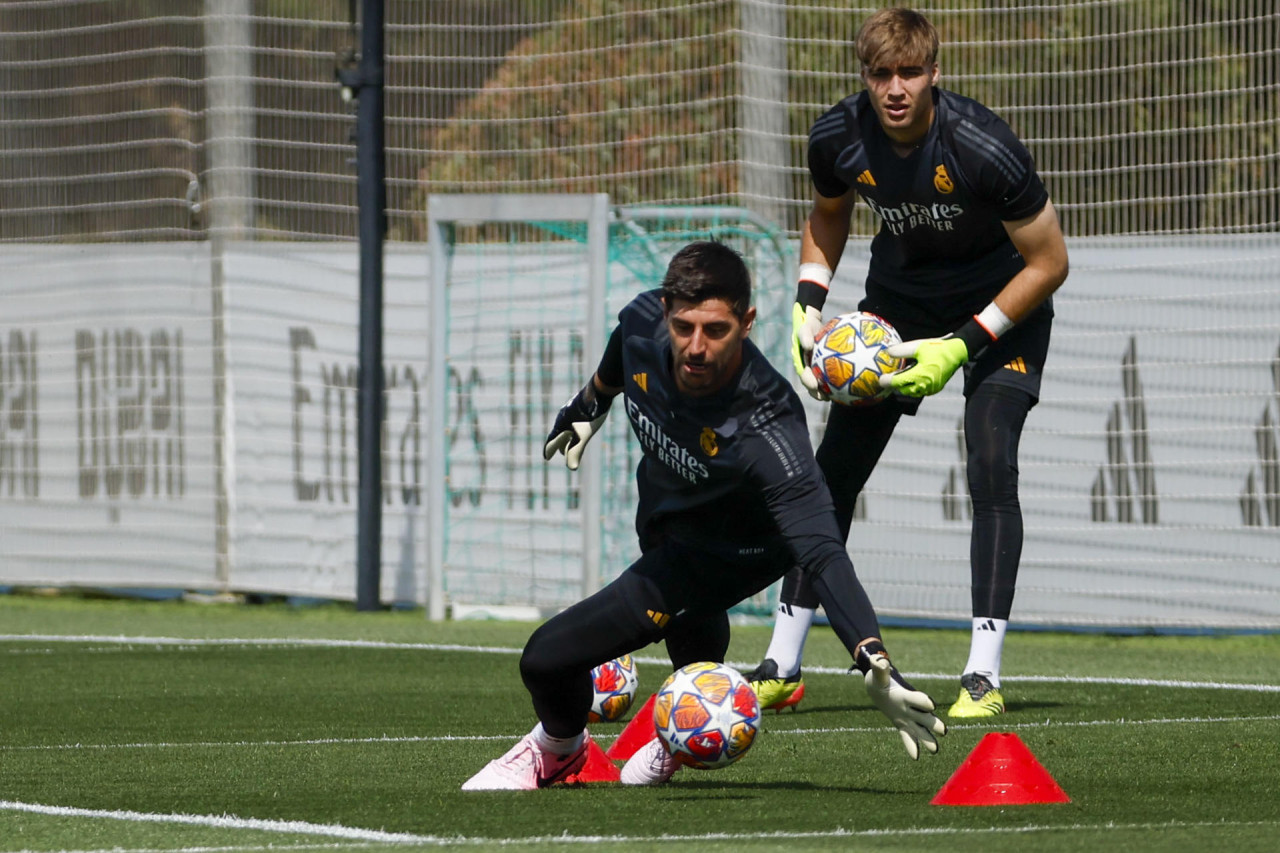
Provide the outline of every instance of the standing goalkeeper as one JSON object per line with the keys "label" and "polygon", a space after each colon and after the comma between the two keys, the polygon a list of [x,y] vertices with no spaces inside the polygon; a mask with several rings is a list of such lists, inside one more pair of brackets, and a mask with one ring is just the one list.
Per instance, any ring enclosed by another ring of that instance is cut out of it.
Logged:
{"label": "standing goalkeeper", "polygon": [[[968,488],[974,510],[970,549],[973,636],[952,717],[988,717],[1004,712],[999,673],[1004,634],[1011,611],[1024,534],[1018,495],[1018,443],[1027,413],[1037,403],[1053,317],[1051,295],[1065,280],[1069,263],[1057,216],[1026,148],[1003,121],[980,103],[939,88],[938,34],[919,12],[896,8],[877,11],[866,20],[854,42],[865,90],[842,100],[818,119],[810,130],[808,160],[816,197],[802,235],[800,277],[794,311],[794,364],[811,396],[826,399],[807,366],[830,283],[848,238],[850,217],[859,195],[880,219],[860,309],[880,315],[894,325],[905,341],[894,355],[914,354],[915,365],[891,378],[896,394],[879,405],[855,408],[833,405],[816,458],[830,486],[842,535],[848,536],[856,501],[902,415],[914,415],[922,397],[937,393],[963,367]],[[763,663],[748,676],[766,708],[794,704],[803,693],[800,657],[818,598],[804,573],[793,570],[784,581],[773,637]]]}
{"label": "standing goalkeeper", "polygon": [[[559,412],[543,451],[548,460],[561,451],[570,469],[576,469],[587,441],[600,429],[615,395],[623,394],[625,413],[644,453],[637,469],[639,504],[636,521],[642,555],[611,584],[542,624],[529,638],[519,664],[539,722],[527,736],[464,783],[463,790],[536,789],[568,778],[584,766],[589,742],[585,728],[593,696],[591,668],[662,640],[675,667],[698,661],[723,662],[729,643],[728,608],[771,584],[793,565],[810,576],[836,631],[864,675],[868,695],[899,730],[910,756],[938,750],[936,737],[946,732],[928,696],[905,683],[888,661],[874,611],[854,573],[810,445],[802,404],[790,385],[747,338],[755,318],[749,274],[741,256],[723,244],[699,241],[680,250],[671,261],[660,290],[643,293],[623,309],[598,368],[586,386]],[[656,784],[668,781],[678,766],[656,738],[634,755],[621,772],[624,784]]]}

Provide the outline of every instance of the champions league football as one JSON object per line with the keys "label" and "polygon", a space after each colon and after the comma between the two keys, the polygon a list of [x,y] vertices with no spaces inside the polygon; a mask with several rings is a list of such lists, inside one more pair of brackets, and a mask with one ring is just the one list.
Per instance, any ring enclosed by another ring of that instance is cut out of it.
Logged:
{"label": "champions league football", "polygon": [[672,672],[657,693],[654,706],[654,722],[659,738],[670,753],[683,765],[699,769],[719,769],[736,762],[748,751],[759,731],[761,714],[757,697],[750,685],[738,671],[721,663],[697,662]]}
{"label": "champions league football", "polygon": [[881,377],[897,372],[905,366],[905,361],[889,355],[888,347],[902,342],[900,335],[887,321],[875,314],[855,311],[837,316],[824,325],[816,337],[811,360],[811,368],[822,390],[828,394],[833,402],[850,406],[870,405],[885,399],[892,391],[880,385]]}
{"label": "champions league football", "polygon": [[588,721],[592,723],[607,722],[615,722],[621,719],[631,707],[637,690],[638,678],[635,662],[631,655],[627,654],[617,659],[609,661],[594,668],[591,673],[593,689],[593,703],[588,715]]}

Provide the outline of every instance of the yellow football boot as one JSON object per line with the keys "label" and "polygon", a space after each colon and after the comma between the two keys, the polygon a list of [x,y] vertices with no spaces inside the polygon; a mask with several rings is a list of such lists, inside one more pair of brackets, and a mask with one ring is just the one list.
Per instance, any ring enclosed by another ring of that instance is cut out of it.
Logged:
{"label": "yellow football boot", "polygon": [[753,671],[746,675],[746,679],[756,694],[762,711],[771,710],[778,712],[785,708],[794,708],[804,696],[804,686],[801,672],[797,671],[793,676],[779,677],[776,662],[766,657]]}
{"label": "yellow football boot", "polygon": [[1004,700],[999,690],[995,688],[987,677],[976,673],[968,673],[961,676],[961,685],[958,698],[948,712],[948,716],[954,718],[983,718],[996,716],[1005,712]]}

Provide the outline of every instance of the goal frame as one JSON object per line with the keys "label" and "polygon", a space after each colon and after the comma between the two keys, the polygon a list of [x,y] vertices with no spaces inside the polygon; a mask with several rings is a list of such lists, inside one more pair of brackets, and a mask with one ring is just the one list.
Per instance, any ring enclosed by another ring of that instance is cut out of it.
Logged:
{"label": "goal frame", "polygon": [[[433,194],[427,200],[430,285],[428,299],[429,324],[427,433],[429,437],[426,469],[427,529],[427,618],[438,622],[447,616],[444,586],[445,558],[445,510],[449,475],[447,445],[448,284],[451,258],[449,230],[456,223],[515,223],[533,220],[549,220],[586,223],[587,289],[587,317],[604,318],[608,272],[609,195],[598,194]],[[582,595],[594,593],[600,573],[603,466],[587,454],[579,470],[582,484],[583,542]],[[604,322],[591,322],[585,331],[586,353],[599,355],[604,349]]]}

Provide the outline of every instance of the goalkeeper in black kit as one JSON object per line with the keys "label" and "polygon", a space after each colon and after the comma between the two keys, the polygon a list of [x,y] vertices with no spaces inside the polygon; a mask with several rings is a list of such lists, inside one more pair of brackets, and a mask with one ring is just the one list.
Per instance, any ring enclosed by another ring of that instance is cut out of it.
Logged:
{"label": "goalkeeper in black kit", "polygon": [[[973,512],[970,553],[972,618],[971,647],[950,717],[983,718],[1005,712],[999,668],[1024,538],[1018,491],[1018,446],[1025,419],[1038,399],[1053,315],[1051,296],[1068,275],[1067,251],[1056,214],[1027,150],[1004,121],[975,101],[939,88],[938,34],[927,18],[912,10],[899,8],[877,11],[864,22],[854,43],[865,90],[842,100],[815,121],[809,136],[808,165],[816,196],[802,235],[799,282],[793,314],[795,367],[811,396],[825,398],[808,364],[832,276],[844,250],[853,210],[860,196],[881,222],[872,244],[865,294],[858,307],[887,319],[905,340],[890,355],[914,357],[915,365],[889,378],[896,394],[880,404],[856,408],[832,404],[817,459],[831,487],[841,534],[848,536],[856,502],[902,415],[914,415],[923,397],[940,391],[957,370],[962,370],[967,481]],[[797,569],[784,580],[773,637],[761,665],[747,676],[765,708],[793,705],[803,694],[801,663],[804,641],[820,597],[806,573]]]}
{"label": "goalkeeper in black kit", "polygon": [[[749,272],[738,252],[714,241],[686,245],[672,258],[660,289],[643,293],[623,309],[594,377],[558,414],[543,451],[548,460],[562,452],[569,469],[577,469],[587,442],[600,428],[617,394],[643,452],[636,476],[640,496],[636,522],[642,556],[603,589],[545,622],[530,636],[519,663],[539,723],[506,754],[490,762],[461,786],[466,790],[531,790],[565,780],[584,766],[589,743],[586,725],[593,696],[591,668],[662,640],[674,668],[698,661],[723,662],[731,638],[727,609],[778,580],[792,564],[810,576],[837,633],[861,671],[871,700],[896,726],[910,756],[936,751],[946,726],[933,714],[934,702],[902,680],[880,640],[876,614],[854,572],[837,525],[829,494],[813,455],[800,398],[747,337],[755,319]],[[643,785],[667,782],[679,766],[656,738],[632,757],[621,771],[623,784]]]}

